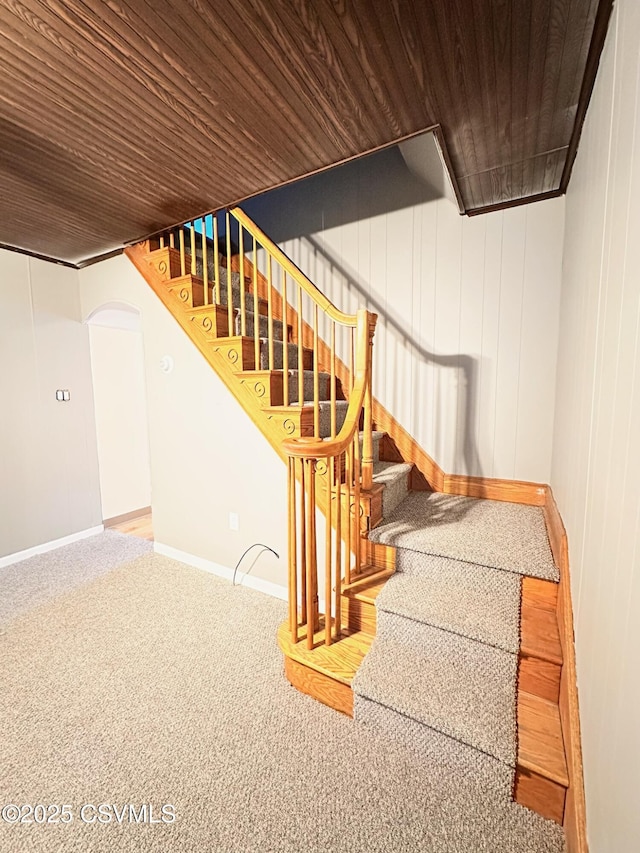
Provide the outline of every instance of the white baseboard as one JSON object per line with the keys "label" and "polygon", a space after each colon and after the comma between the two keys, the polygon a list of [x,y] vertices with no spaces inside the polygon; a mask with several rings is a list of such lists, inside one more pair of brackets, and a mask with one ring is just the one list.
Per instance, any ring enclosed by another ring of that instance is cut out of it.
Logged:
{"label": "white baseboard", "polygon": [[[154,552],[223,578],[229,581],[233,580],[233,569],[177,549],[156,541],[154,545]],[[288,594],[286,587],[243,573],[239,571],[236,578],[237,585],[241,585],[258,591],[282,600],[287,600]]]}
{"label": "white baseboard", "polygon": [[104,527],[101,523],[100,525],[45,543],[0,558],[0,569],[29,558],[64,546],[72,543],[98,534],[104,531]]}

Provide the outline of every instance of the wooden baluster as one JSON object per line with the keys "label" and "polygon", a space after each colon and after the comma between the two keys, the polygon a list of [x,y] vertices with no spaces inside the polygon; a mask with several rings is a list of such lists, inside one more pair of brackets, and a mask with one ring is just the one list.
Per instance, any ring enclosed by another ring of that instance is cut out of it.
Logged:
{"label": "wooden baluster", "polygon": [[282,299],[281,303],[282,309],[282,320],[283,356],[283,402],[285,406],[289,406],[289,358],[288,345],[287,322],[287,280],[286,271],[282,267]]}
{"label": "wooden baluster", "polygon": [[360,574],[361,570],[360,523],[360,502],[361,484],[360,479],[361,475],[360,468],[360,444],[359,431],[356,430],[353,441],[354,477],[354,519],[353,526],[355,565],[355,572],[356,576]]}
{"label": "wooden baluster", "polygon": [[313,327],[313,395],[314,417],[314,437],[320,437],[320,420],[319,397],[319,386],[318,359],[317,355],[318,351],[318,306],[314,302]]}
{"label": "wooden baluster", "polygon": [[308,491],[306,525],[306,553],[307,587],[306,591],[307,601],[307,648],[312,650],[314,635],[317,625],[317,554],[316,529],[315,480],[315,460],[304,460],[307,467],[306,475]]}
{"label": "wooden baluster", "polygon": [[371,490],[373,481],[373,446],[372,433],[373,429],[372,406],[372,353],[371,351],[372,343],[371,338],[368,343],[369,350],[368,357],[368,366],[367,371],[368,375],[364,401],[363,445],[362,458],[362,488],[366,490]]}
{"label": "wooden baluster", "polygon": [[272,260],[271,253],[267,251],[268,258],[267,263],[267,284],[268,288],[267,292],[268,304],[268,370],[274,370],[274,351],[273,328],[273,305],[272,282]]}
{"label": "wooden baluster", "polygon": [[346,515],[346,541],[345,568],[345,581],[347,585],[351,583],[351,544],[352,538],[351,533],[352,529],[351,522],[351,506],[352,484],[353,469],[352,460],[352,444],[345,450],[345,477],[346,505],[345,509]]}
{"label": "wooden baluster", "polygon": [[204,306],[209,305],[209,293],[208,258],[208,253],[206,229],[206,217],[201,218],[202,236],[202,254],[203,276]]}
{"label": "wooden baluster", "polygon": [[355,384],[355,329],[348,329],[348,339],[350,338],[349,348],[350,352],[350,372],[349,391],[352,392]]}
{"label": "wooden baluster", "polygon": [[331,476],[333,457],[326,459],[326,473],[325,471],[327,491],[326,512],[325,573],[325,645],[331,645],[331,620],[332,598],[332,555],[331,551],[332,517],[331,490]]}
{"label": "wooden baluster", "polygon": [[179,230],[180,263],[181,276],[185,276],[186,272],[185,246],[184,227],[181,226]]}
{"label": "wooden baluster", "polygon": [[[340,482],[340,457],[331,457],[331,464],[328,494],[328,500],[330,504],[333,499],[334,487],[337,498],[336,502],[335,543],[335,557],[334,562],[335,568],[335,597],[334,601],[335,623],[335,639],[339,639],[341,632],[341,594],[342,572],[341,559],[342,561],[341,536],[341,498],[339,480]],[[338,481],[336,484],[336,476]]]}
{"label": "wooden baluster", "polygon": [[175,248],[175,234],[173,230],[169,232],[169,244],[170,248]]}
{"label": "wooden baluster", "polygon": [[227,287],[227,296],[228,302],[227,306],[228,318],[228,333],[230,337],[234,335],[234,313],[232,287],[231,258],[230,214],[227,209],[225,218],[226,228],[226,265]]}
{"label": "wooden baluster", "polygon": [[304,404],[304,370],[303,347],[303,304],[302,287],[298,284],[298,298],[297,302],[298,320],[297,326],[298,360],[298,403],[301,408]]}
{"label": "wooden baluster", "polygon": [[[242,336],[246,336],[246,298],[245,289],[244,266],[243,230],[243,226],[239,223],[239,261],[240,283],[241,291],[240,289],[241,334]],[[254,327],[255,325],[255,317],[254,319]]]}
{"label": "wooden baluster", "polygon": [[221,300],[220,270],[219,251],[219,245],[218,241],[219,237],[218,228],[218,221],[217,212],[213,216],[213,240],[214,262],[215,294],[215,298],[216,304],[221,305]]}
{"label": "wooden baluster", "polygon": [[190,239],[191,259],[191,263],[190,270],[192,276],[196,276],[197,272],[196,251],[195,223],[192,221],[190,224]]}
{"label": "wooden baluster", "polygon": [[297,558],[296,525],[296,494],[295,461],[291,456],[288,461],[288,537],[289,559],[289,627],[293,643],[298,643],[297,582]]}
{"label": "wooden baluster", "polygon": [[[336,576],[337,580],[336,589],[341,591],[343,567],[342,568],[343,554],[342,546],[343,538],[342,488],[342,454],[335,458],[334,467],[334,471],[336,494],[336,523],[335,554]],[[336,637],[340,636],[340,601],[336,592]]]}
{"label": "wooden baluster", "polygon": [[302,624],[308,623],[307,602],[307,580],[306,557],[306,514],[305,505],[306,499],[305,476],[305,467],[304,462],[300,459],[300,478],[299,501],[300,547],[301,589],[301,620]]}
{"label": "wooden baluster", "polygon": [[254,343],[255,365],[256,370],[260,369],[260,332],[259,309],[258,283],[257,274],[257,269],[258,259],[256,238],[253,236],[253,294],[254,316]]}
{"label": "wooden baluster", "polygon": [[161,234],[159,240],[159,245],[160,249],[166,248],[165,247],[165,239],[164,234]]}
{"label": "wooden baluster", "polygon": [[330,401],[331,438],[335,438],[337,433],[336,424],[336,334],[336,321],[331,321],[330,346],[331,350],[330,365]]}

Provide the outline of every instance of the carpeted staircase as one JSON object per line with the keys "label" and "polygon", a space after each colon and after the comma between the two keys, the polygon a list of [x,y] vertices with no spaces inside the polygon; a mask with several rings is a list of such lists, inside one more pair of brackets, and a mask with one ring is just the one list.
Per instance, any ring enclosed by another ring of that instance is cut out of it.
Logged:
{"label": "carpeted staircase", "polygon": [[374,642],[353,680],[355,718],[365,725],[384,731],[424,752],[425,761],[434,757],[466,774],[475,773],[492,780],[495,790],[510,798],[517,758],[516,702],[522,574],[557,582],[558,572],[552,558],[541,508],[424,492],[401,493],[397,484],[394,488],[395,507],[369,536],[372,541],[396,547],[396,571],[377,596],[377,630]]}
{"label": "carpeted staircase", "polygon": [[[285,654],[306,670],[295,685],[333,707],[341,707],[342,698],[335,704],[332,691],[343,685],[353,692],[353,713],[358,722],[380,735],[410,744],[412,751],[428,763],[451,769],[452,776],[476,781],[497,803],[511,800],[519,765],[517,699],[521,639],[522,576],[558,583],[559,577],[551,552],[541,508],[409,489],[414,468],[385,446],[385,433],[373,431],[373,483],[381,497],[382,522],[369,531],[370,543],[395,549],[395,572],[373,561],[371,579],[376,586],[374,629],[349,651],[348,641],[366,622],[357,598],[373,603],[359,588],[366,575],[343,588],[343,606],[347,601],[344,636],[329,649],[311,648],[306,657],[301,644],[288,645]],[[233,308],[232,323],[235,336],[242,335],[241,305],[244,301],[244,339],[259,336],[256,364],[237,376],[255,371],[282,371],[287,346],[288,399],[280,398],[285,407],[299,404],[299,370],[303,370],[303,406],[312,408],[316,375],[319,389],[319,428],[322,439],[331,435],[330,375],[312,370],[316,353],[292,343],[287,323],[273,318],[270,323],[264,298],[254,299],[250,279],[219,263],[220,305]],[[336,430],[344,424],[348,405],[339,388],[336,404]],[[191,289],[190,312],[212,310],[194,297],[194,285]],[[216,338],[225,340],[229,328],[226,309]],[[203,277],[202,252],[196,254],[196,278]],[[322,673],[326,681],[317,688],[314,673]],[[559,774],[556,779],[565,792],[567,783]],[[213,264],[210,260],[208,279],[214,280]],[[565,799],[553,814],[561,815]],[[329,681],[329,694],[322,695]],[[269,345],[270,326],[274,337]]]}
{"label": "carpeted staircase", "polygon": [[[408,743],[429,762],[435,761],[463,777],[473,776],[499,799],[511,801],[517,760],[517,684],[520,643],[521,576],[556,582],[560,579],[550,549],[541,508],[427,492],[410,492],[411,463],[381,459],[382,432],[373,432],[374,483],[382,486],[382,523],[370,532],[369,540],[396,548],[396,572],[388,579],[376,599],[377,623],[375,640],[352,680],[355,720],[383,734]],[[320,374],[320,428],[322,437],[329,435],[329,374]],[[305,401],[313,398],[313,371],[305,371]],[[297,401],[297,370],[291,370],[290,403]],[[234,306],[239,301],[240,276],[232,273]],[[261,369],[269,366],[265,340],[261,341]],[[344,421],[347,403],[338,403],[338,431]],[[282,348],[274,352],[274,368],[282,369]],[[297,347],[290,345],[289,364],[297,366]],[[248,311],[246,328],[249,335],[254,329],[253,315]],[[274,331],[279,337],[285,332],[281,323]],[[258,328],[266,333],[264,316]]]}

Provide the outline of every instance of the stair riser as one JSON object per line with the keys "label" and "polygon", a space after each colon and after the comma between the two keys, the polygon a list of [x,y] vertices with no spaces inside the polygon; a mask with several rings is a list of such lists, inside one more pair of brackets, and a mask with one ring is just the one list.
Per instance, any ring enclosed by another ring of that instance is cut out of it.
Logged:
{"label": "stair riser", "polygon": [[[290,405],[298,401],[299,397],[299,383],[297,371],[293,376],[289,376],[288,395],[288,404]],[[330,397],[330,380],[328,375],[323,374],[318,376],[319,384],[319,401],[327,401]],[[314,399],[314,377],[312,373],[305,373],[304,377],[303,392],[303,397],[306,402]]]}
{"label": "stair riser", "polygon": [[561,666],[557,664],[531,656],[521,654],[519,658],[518,673],[518,686],[521,691],[535,695],[554,703],[559,704]]}
{"label": "stair riser", "polygon": [[[272,369],[279,370],[283,370],[283,352],[284,346],[281,341],[275,341],[273,348],[273,364],[269,365],[269,344],[265,341],[261,341],[260,350],[260,362],[259,369],[264,370]],[[287,344],[288,350],[288,369],[298,369],[299,365],[298,358],[299,352],[297,344]],[[303,370],[313,370],[313,351],[308,349],[303,349]]]}
{"label": "stair riser", "polygon": [[[245,318],[246,331],[245,334],[250,337],[255,337],[254,331],[255,329],[255,313],[247,311]],[[269,334],[269,322],[267,316],[260,315],[259,320],[259,332],[258,337],[262,337],[267,338]],[[283,341],[283,325],[281,321],[272,319],[273,331],[273,339],[279,341]],[[235,333],[238,335],[242,334],[242,328],[241,315],[238,313],[235,319]]]}
{"label": "stair riser", "polygon": [[396,551],[395,547],[380,543],[374,543],[367,539],[362,541],[362,563],[369,564],[381,569],[396,570]]}
{"label": "stair riser", "polygon": [[514,789],[514,798],[515,802],[540,814],[547,819],[562,825],[563,823],[567,789],[562,785],[524,768],[517,768]]}
{"label": "stair riser", "polygon": [[375,605],[347,596],[343,596],[341,606],[342,624],[352,630],[357,631],[363,631],[375,637],[376,629],[376,610]]}
{"label": "stair riser", "polygon": [[409,471],[405,475],[389,483],[385,484],[382,500],[383,504],[382,509],[384,518],[388,517],[404,499],[408,495],[409,487]]}

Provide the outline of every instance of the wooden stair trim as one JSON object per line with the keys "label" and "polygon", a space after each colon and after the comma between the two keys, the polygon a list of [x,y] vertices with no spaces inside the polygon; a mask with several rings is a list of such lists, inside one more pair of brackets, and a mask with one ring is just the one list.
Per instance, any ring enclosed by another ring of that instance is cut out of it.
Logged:
{"label": "wooden stair trim", "polygon": [[[305,642],[292,643],[287,622],[282,623],[277,634],[278,645],[285,656],[321,674],[331,678],[350,688],[354,676],[373,641],[373,636],[365,632],[344,630],[340,642],[335,642],[328,646],[324,645],[324,619],[321,617],[321,630],[314,635],[314,649],[308,650]],[[299,636],[302,641],[306,638],[305,627],[301,626]]]}
{"label": "wooden stair trim", "polygon": [[520,692],[518,696],[517,710],[518,722],[518,766],[549,779],[566,788],[569,784],[568,774],[558,705],[528,693]]}
{"label": "wooden stair trim", "polygon": [[559,710],[567,762],[569,784],[563,822],[568,853],[588,853],[586,822],[586,808],[577,681],[568,545],[567,535],[551,487],[547,486],[547,493],[544,512],[551,549],[560,573],[557,610],[559,633],[563,656],[563,664],[561,676]]}
{"label": "wooden stair trim", "polygon": [[538,696],[557,705],[559,701],[560,683],[562,666],[534,656],[524,654],[520,652],[518,662],[518,690]]}
{"label": "wooden stair trim", "polygon": [[[544,593],[542,598],[539,592],[540,586],[527,583],[535,579],[523,577],[521,604],[521,635],[520,650],[521,654],[539,658],[545,661],[561,666],[563,662],[563,655],[557,619],[557,611],[555,607],[549,606],[550,595]],[[557,588],[558,585],[550,582],[541,582]]]}
{"label": "wooden stair trim", "polygon": [[548,819],[562,825],[566,810],[567,794],[567,788],[545,777],[521,767],[517,767],[515,775],[513,797],[514,801],[526,807]]}
{"label": "wooden stair trim", "polygon": [[[139,244],[125,249],[125,254],[134,265],[178,323],[189,338],[197,347],[234,397],[265,436],[280,458],[287,461],[282,449],[282,442],[286,436],[271,428],[267,419],[262,416],[262,409],[258,410],[249,388],[237,380],[235,372],[219,355],[211,344],[191,321],[187,312],[175,311],[176,303],[167,286],[167,281],[160,276],[152,263],[147,260],[145,245]],[[226,343],[243,338],[227,338],[216,338],[216,346],[222,346]],[[253,338],[245,338],[250,341],[253,347]]]}
{"label": "wooden stair trim", "polygon": [[395,569],[380,569],[374,566],[374,570],[357,577],[348,585],[342,584],[342,594],[346,596],[371,603],[373,603],[388,579],[395,573]]}
{"label": "wooden stair trim", "polygon": [[285,655],[284,662],[285,675],[292,686],[301,692],[306,694],[328,706],[348,716],[353,717],[354,698],[352,688]]}

